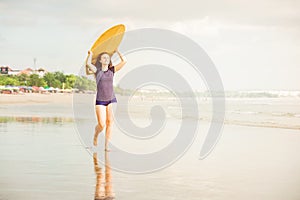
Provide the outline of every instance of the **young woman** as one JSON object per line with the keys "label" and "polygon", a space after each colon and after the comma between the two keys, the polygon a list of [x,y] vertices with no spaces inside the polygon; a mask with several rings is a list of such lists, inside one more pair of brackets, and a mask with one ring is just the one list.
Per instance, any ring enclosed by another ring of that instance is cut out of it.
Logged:
{"label": "young woman", "polygon": [[[112,103],[118,103],[114,93],[113,86],[113,81],[114,73],[120,70],[126,63],[126,58],[117,50],[113,53],[117,52],[122,62],[114,66],[112,64],[110,55],[106,52],[102,52],[98,57],[94,66],[92,63],[92,52],[88,50],[88,57],[86,61],[86,65],[91,73],[95,75],[97,87],[97,91],[95,107],[96,114],[98,123],[95,128],[94,139],[94,146],[97,146],[98,135],[103,129],[106,124],[105,145],[105,151],[110,151],[107,147],[110,137],[113,120],[112,115]],[[106,122],[104,120],[106,114]]]}

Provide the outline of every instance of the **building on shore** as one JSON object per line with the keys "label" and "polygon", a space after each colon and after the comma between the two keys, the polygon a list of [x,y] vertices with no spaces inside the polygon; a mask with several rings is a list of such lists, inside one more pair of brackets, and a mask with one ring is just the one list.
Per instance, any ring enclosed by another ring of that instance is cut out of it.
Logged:
{"label": "building on shore", "polygon": [[12,70],[9,66],[1,66],[0,69],[0,74],[8,74],[8,72]]}
{"label": "building on shore", "polygon": [[21,70],[17,69],[13,69],[8,66],[1,66],[0,68],[0,72],[1,74],[14,75],[18,75],[16,76],[23,74],[25,74],[29,76],[32,74],[38,74],[41,79],[47,72],[44,68],[40,68],[36,70],[32,69],[33,68],[28,68]]}

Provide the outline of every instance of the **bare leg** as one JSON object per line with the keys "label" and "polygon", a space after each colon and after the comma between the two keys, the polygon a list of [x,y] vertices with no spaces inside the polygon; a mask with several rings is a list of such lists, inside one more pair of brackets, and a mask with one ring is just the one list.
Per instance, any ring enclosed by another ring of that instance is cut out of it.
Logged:
{"label": "bare leg", "polygon": [[98,136],[100,132],[104,129],[105,123],[104,124],[105,120],[104,121],[105,117],[105,106],[100,105],[96,105],[96,114],[98,123],[97,124],[95,127],[94,139],[93,144],[94,142],[94,146],[97,146]]}
{"label": "bare leg", "polygon": [[112,108],[112,104],[111,102],[108,106],[107,104],[106,111],[106,130],[105,145],[105,151],[109,151],[108,146],[108,142],[110,138],[111,134],[112,125],[113,123]]}

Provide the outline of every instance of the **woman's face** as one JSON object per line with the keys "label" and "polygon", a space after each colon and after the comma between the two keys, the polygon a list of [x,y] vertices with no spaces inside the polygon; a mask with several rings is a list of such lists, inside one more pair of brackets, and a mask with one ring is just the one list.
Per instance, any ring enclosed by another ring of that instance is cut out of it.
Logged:
{"label": "woman's face", "polygon": [[107,66],[110,62],[110,56],[107,54],[103,54],[100,59],[100,63],[105,64],[107,64]]}

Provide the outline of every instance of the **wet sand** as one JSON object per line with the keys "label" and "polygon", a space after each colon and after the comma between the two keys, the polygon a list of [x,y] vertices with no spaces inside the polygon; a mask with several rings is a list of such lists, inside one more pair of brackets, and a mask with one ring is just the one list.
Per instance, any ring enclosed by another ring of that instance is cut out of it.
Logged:
{"label": "wet sand", "polygon": [[[254,200],[280,200],[284,199],[295,200],[300,199],[300,193],[298,189],[300,182],[299,170],[300,166],[300,159],[298,155],[300,148],[300,131],[296,129],[277,128],[225,124],[221,137],[212,153],[202,161],[198,159],[201,148],[210,123],[206,120],[200,120],[197,137],[189,150],[179,160],[169,167],[155,173],[137,175],[122,173],[111,169],[111,186],[117,199],[127,200],[147,200],[162,199],[166,200],[183,199],[197,200],[201,199],[220,200],[229,199]],[[11,97],[10,101],[1,99],[0,134],[0,199],[22,199],[26,200],[37,199],[94,199],[99,173],[95,173],[93,156],[82,146],[72,115],[72,107],[70,103],[72,95],[56,94],[50,97],[42,96],[23,107],[23,100],[16,96]],[[116,145],[131,152],[148,152],[156,150],[167,144],[178,127],[179,119],[171,111],[161,136],[148,141],[138,141],[126,138],[115,122],[113,129],[112,142]],[[147,107],[143,110],[143,116],[140,112],[141,107],[137,107],[136,110],[131,110],[133,119],[137,124],[149,124]],[[272,119],[281,123],[293,125],[295,118],[260,114],[259,117],[265,116],[264,120]],[[245,114],[239,115],[240,120],[255,122],[257,117],[250,112],[250,116]],[[93,134],[93,127],[91,126],[84,132],[92,138]],[[243,111],[244,106],[236,104],[233,110]],[[99,140],[99,148],[103,147],[105,141]],[[293,114],[285,104],[283,110]],[[253,113],[262,108],[251,107]],[[31,100],[37,94],[25,96]],[[277,115],[281,108],[273,107],[277,109]],[[293,110],[299,109],[294,106]],[[100,164],[104,170],[104,165]]]}
{"label": "wet sand", "polygon": [[35,93],[21,93],[19,94],[0,94],[0,104],[10,104],[8,105],[15,104],[27,104],[25,105],[31,104],[50,103],[70,104],[72,103],[72,94],[68,93],[47,93],[43,94]]}

